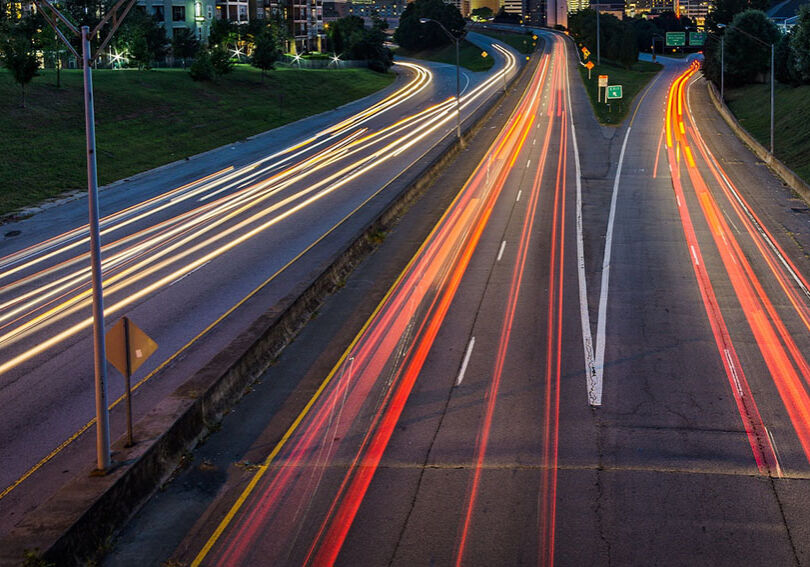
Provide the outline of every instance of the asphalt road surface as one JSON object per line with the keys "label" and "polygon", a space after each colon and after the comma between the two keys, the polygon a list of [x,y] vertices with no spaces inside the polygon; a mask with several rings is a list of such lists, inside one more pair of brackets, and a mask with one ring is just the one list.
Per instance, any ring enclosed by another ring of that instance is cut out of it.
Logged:
{"label": "asphalt road surface", "polygon": [[[451,199],[414,212],[443,211],[432,230],[426,230],[419,214],[412,214],[343,288],[166,489],[148,504],[121,536],[107,564],[272,565],[793,565],[810,563],[807,505],[810,420],[808,348],[808,213],[736,139],[716,116],[693,62],[672,60],[640,96],[626,123],[619,129],[602,129],[594,121],[576,72],[577,54],[569,39],[547,33],[544,53],[536,59],[522,95],[478,149],[470,148],[464,177]],[[453,184],[462,164],[441,182]]]}
{"label": "asphalt road surface", "polygon": [[[454,66],[400,62],[401,76],[394,88],[330,114],[321,115],[172,167],[162,168],[101,194],[105,313],[108,326],[125,314],[158,343],[158,350],[135,375],[134,419],[143,415],[218,352],[262,311],[290,293],[321,261],[354,237],[347,218],[361,226],[377,213],[368,203],[382,193],[384,202],[390,182],[453,131],[456,125]],[[5,531],[73,475],[87,471],[94,461],[94,400],[86,201],[73,201],[3,228],[11,236],[0,241],[0,407],[0,533]],[[490,73],[462,73],[462,120],[502,88],[505,78],[515,73],[520,62],[511,50],[493,46],[489,38],[475,33],[473,39],[487,48],[497,63]],[[110,367],[108,380],[113,440],[124,433],[121,377]]]}

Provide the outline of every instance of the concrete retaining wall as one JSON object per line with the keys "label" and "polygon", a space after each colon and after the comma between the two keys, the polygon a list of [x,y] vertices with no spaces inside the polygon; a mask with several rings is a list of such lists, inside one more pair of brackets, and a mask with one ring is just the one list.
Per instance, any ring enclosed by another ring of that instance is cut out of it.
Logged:
{"label": "concrete retaining wall", "polygon": [[[414,200],[418,198],[463,147],[455,139],[455,132],[451,132],[443,141],[388,186],[385,192],[396,191],[398,195],[372,221],[359,228],[357,235],[347,247],[311,271],[312,277],[262,315],[207,364],[135,425],[135,435],[141,442],[127,449],[122,438],[112,446],[119,466],[103,477],[80,476],[63,486],[55,496],[26,517],[0,543],[0,566],[22,564],[26,550],[34,550],[36,558],[62,566],[76,565],[102,554],[107,542],[171,475],[187,452],[192,450],[291,341],[328,296],[337,289],[345,278],[375,247],[379,233],[390,229]],[[504,95],[499,94],[485,104],[463,124],[465,138],[474,134],[495,110]],[[521,84],[529,65],[525,65],[510,84]],[[384,198],[379,194],[369,205]]]}
{"label": "concrete retaining wall", "polygon": [[713,83],[707,81],[707,87],[711,99],[718,111],[740,140],[754,152],[757,157],[767,164],[772,171],[787,185],[791,187],[804,201],[810,204],[810,186],[800,177],[783,163],[775,157],[749,133],[741,126],[736,118],[723,101],[721,101],[717,89]]}

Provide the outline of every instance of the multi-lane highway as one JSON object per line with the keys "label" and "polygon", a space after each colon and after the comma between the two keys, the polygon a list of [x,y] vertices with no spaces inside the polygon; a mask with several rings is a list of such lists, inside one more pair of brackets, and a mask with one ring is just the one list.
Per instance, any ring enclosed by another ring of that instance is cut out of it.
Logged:
{"label": "multi-lane highway", "polygon": [[[626,123],[614,130],[597,125],[577,74],[578,56],[568,37],[543,31],[545,43],[499,129],[492,121],[436,184],[459,185],[432,228],[414,246],[407,233],[420,234],[419,206],[334,298],[192,459],[190,465],[134,519],[107,562],[114,565],[168,562],[187,565],[790,565],[810,563],[810,512],[805,504],[810,470],[810,306],[807,214],[717,119],[695,61],[664,60],[664,68],[636,100]],[[358,140],[334,139],[337,153],[362,142]]]}
{"label": "multi-lane highway", "polygon": [[[321,116],[292,129],[288,138],[264,138],[234,158],[227,148],[195,162],[196,168],[178,168],[197,173],[179,183],[177,167],[154,172],[123,188],[102,192],[102,248],[106,317],[109,324],[125,314],[155,339],[160,348],[137,375],[135,417],[146,413],[263,312],[309,277],[314,266],[352,239],[352,229],[340,234],[349,217],[361,225],[376,214],[367,204],[391,201],[389,183],[454,130],[456,119],[454,67],[403,62],[398,65],[404,78],[391,92],[316,130],[311,126],[325,122]],[[67,474],[76,474],[92,463],[92,441],[84,433],[94,424],[88,237],[80,203],[67,204],[9,227],[6,232],[20,236],[3,240],[0,250],[0,368],[0,452],[0,530],[6,530],[51,492]],[[463,120],[499,91],[520,65],[516,55],[478,34],[474,40],[487,46],[498,63],[491,73],[463,73],[460,107]],[[113,437],[122,435],[120,399],[123,381],[110,369],[110,400],[113,405]],[[36,480],[51,458],[73,456],[60,464],[55,477]]]}

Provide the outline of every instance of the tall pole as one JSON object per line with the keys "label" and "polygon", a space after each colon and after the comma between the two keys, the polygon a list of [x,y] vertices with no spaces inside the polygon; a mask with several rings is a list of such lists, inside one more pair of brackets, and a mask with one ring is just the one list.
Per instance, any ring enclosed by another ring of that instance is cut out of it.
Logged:
{"label": "tall pole", "polygon": [[725,102],[724,101],[724,34],[721,38],[721,101]]}
{"label": "tall pole", "polygon": [[456,55],[456,103],[457,125],[457,138],[461,141],[460,116],[460,67],[459,46],[459,42],[458,38],[455,39]]}
{"label": "tall pole", "polygon": [[90,244],[92,279],[92,298],[95,375],[95,387],[97,446],[97,467],[101,472],[109,469],[111,463],[110,452],[110,437],[107,395],[107,384],[104,333],[104,312],[102,292],[101,255],[100,237],[96,155],[92,77],[90,64],[92,60],[88,26],[81,26],[83,65],[87,163]]}
{"label": "tall pole", "polygon": [[601,35],[600,32],[600,5],[596,3],[596,11],[597,33],[597,65],[601,65],[600,52]]}
{"label": "tall pole", "polygon": [[772,157],[774,154],[774,91],[775,87],[774,74],[774,45],[772,42],[771,47],[771,62],[770,101],[770,150]]}

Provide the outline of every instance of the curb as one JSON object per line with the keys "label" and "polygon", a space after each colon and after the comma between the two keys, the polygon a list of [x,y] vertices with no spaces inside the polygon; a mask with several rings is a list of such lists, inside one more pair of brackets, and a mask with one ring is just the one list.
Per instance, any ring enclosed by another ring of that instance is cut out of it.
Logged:
{"label": "curb", "polygon": [[[506,94],[499,92],[467,118],[462,143],[457,142],[454,130],[380,191],[367,206],[378,206],[380,210],[374,218],[355,230],[356,234],[345,247],[313,268],[307,281],[303,281],[287,296],[262,314],[222,351],[135,424],[135,435],[141,441],[133,447],[125,448],[125,437],[112,444],[117,466],[104,477],[78,476],[66,484],[50,499],[25,517],[0,543],[0,566],[27,564],[31,561],[54,562],[61,566],[79,565],[102,554],[106,543],[171,475],[187,452],[192,450],[238,400],[250,384],[255,381],[307,323],[323,301],[339,288],[345,278],[377,245],[379,232],[390,230],[407,209],[431,184],[445,167],[464,147],[463,140],[478,131],[499,106]],[[524,65],[510,81],[510,86],[522,81],[531,65]],[[386,204],[379,202],[392,192],[397,195]],[[351,224],[354,217],[348,217],[340,227]]]}
{"label": "curb", "polygon": [[716,87],[713,83],[707,80],[707,89],[714,105],[720,114],[738,138],[781,179],[784,184],[790,187],[806,202],[810,205],[810,186],[800,177],[772,154],[749,133],[743,128],[724,102],[720,100]]}

